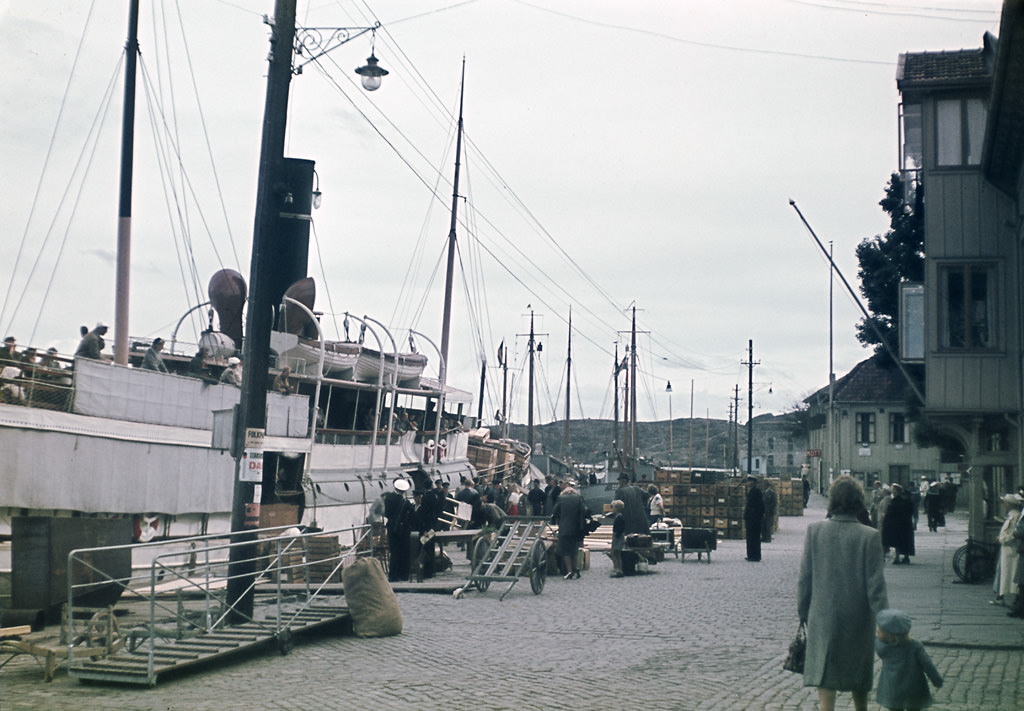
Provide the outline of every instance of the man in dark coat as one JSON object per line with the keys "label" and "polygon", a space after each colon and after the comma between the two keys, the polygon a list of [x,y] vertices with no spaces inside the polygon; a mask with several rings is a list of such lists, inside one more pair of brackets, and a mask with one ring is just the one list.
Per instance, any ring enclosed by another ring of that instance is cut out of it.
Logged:
{"label": "man in dark coat", "polygon": [[913,513],[913,504],[907,491],[898,484],[893,484],[892,489],[893,495],[882,524],[882,545],[886,548],[893,548],[894,552],[893,564],[910,564],[909,556],[915,555],[914,535],[912,519]]}
{"label": "man in dark coat", "polygon": [[747,477],[748,490],[745,503],[744,518],[746,533],[746,560],[750,562],[761,562],[761,531],[765,510],[763,494],[756,478],[752,476]]}
{"label": "man in dark coat", "polygon": [[566,572],[564,576],[566,580],[581,577],[579,569],[579,547],[586,534],[585,522],[587,511],[582,498],[570,485],[558,497],[551,518],[551,523],[558,526],[556,549],[557,554],[563,559]]}
{"label": "man in dark coat", "polygon": [[541,489],[539,480],[535,479],[531,482],[531,487],[527,495],[527,499],[530,504],[532,516],[540,516],[544,515],[545,494],[543,489]]}
{"label": "man in dark coat", "polygon": [[644,492],[637,486],[630,484],[628,474],[622,473],[619,477],[619,487],[616,491],[614,498],[623,501],[624,505],[622,514],[625,521],[625,534],[648,534],[650,521],[647,512]]}
{"label": "man in dark coat", "polygon": [[395,491],[387,493],[384,498],[384,512],[389,544],[389,580],[393,582],[409,580],[411,560],[411,547],[410,536],[414,527],[415,511],[413,504],[406,498],[405,493],[410,487],[409,480],[399,479],[394,482]]}

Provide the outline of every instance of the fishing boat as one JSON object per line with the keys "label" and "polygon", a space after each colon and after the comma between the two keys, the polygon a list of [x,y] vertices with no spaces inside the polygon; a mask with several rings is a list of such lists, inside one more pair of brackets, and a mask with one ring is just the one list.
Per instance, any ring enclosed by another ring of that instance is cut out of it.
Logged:
{"label": "fishing boat", "polygon": [[[65,367],[27,366],[4,378],[0,410],[0,534],[12,535],[15,590],[24,605],[35,581],[24,577],[17,583],[19,561],[38,562],[29,551],[43,538],[76,548],[236,530],[240,485],[248,486],[247,525],[294,523],[331,530],[364,523],[370,504],[402,477],[422,487],[439,478],[454,483],[475,472],[467,457],[468,433],[463,425],[471,394],[447,385],[442,361],[436,379],[424,376],[428,361],[422,353],[399,353],[384,326],[368,317],[353,317],[379,344],[375,350],[358,343],[327,342],[316,325],[304,252],[279,259],[279,268],[248,285],[236,272],[215,274],[208,291],[218,317],[196,345],[208,349],[203,374],[188,373],[189,359],[172,351],[164,357],[169,373],[139,368],[149,342],[127,338],[127,315],[117,312],[114,361],[77,357]],[[289,187],[287,213],[277,204],[266,205],[272,228],[296,234],[310,228],[313,161],[283,158],[283,138],[276,156],[261,161],[260,186]],[[268,130],[282,132],[290,77],[294,0],[278,0],[270,55],[263,151],[266,159]],[[219,382],[218,377],[237,352],[246,354],[242,387]],[[286,365],[293,366],[290,392],[268,391],[269,382]],[[243,413],[255,403],[263,422],[255,427]],[[139,47],[131,29],[126,51],[132,60]],[[258,330],[259,314],[272,312],[274,320]],[[133,0],[131,11],[137,25],[139,4]],[[243,307],[247,315],[245,333],[240,322]],[[296,326],[296,312],[309,317]],[[309,239],[293,240],[305,249]]]}

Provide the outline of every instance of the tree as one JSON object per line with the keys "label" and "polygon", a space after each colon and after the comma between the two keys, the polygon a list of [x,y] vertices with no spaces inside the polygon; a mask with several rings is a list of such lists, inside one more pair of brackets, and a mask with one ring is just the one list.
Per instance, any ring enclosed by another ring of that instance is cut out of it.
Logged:
{"label": "tree", "polygon": [[899,285],[903,282],[921,282],[924,278],[924,236],[923,191],[919,183],[910,187],[898,173],[893,173],[886,188],[886,196],[879,204],[890,217],[890,229],[886,234],[863,240],[855,250],[859,264],[860,292],[867,301],[867,309],[872,315],[870,319],[863,318],[857,326],[857,337],[864,345],[874,345],[876,354],[884,354],[884,342],[896,353],[898,349],[899,317]]}

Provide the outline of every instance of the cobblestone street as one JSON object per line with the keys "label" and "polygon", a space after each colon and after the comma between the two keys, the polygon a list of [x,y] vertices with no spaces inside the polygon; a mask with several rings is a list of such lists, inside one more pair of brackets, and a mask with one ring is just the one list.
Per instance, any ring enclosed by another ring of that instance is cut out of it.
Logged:
{"label": "cobblestone street", "polygon": [[[287,657],[271,651],[242,657],[202,672],[161,679],[154,689],[79,683],[62,674],[47,685],[33,660],[21,656],[0,670],[0,708],[4,711],[98,708],[114,710],[285,709],[558,709],[631,708],[701,710],[816,709],[816,692],[780,667],[796,623],[795,585],[806,524],[824,517],[824,499],[815,495],[804,517],[782,518],[774,542],[765,545],[763,563],[747,563],[742,541],[722,541],[710,564],[670,557],[643,576],[611,580],[609,558],[597,553],[580,581],[549,578],[542,595],[534,596],[525,578],[500,602],[506,584],[494,583],[487,593],[471,592],[458,601],[450,595],[399,593],[405,626],[402,635],[380,639],[322,636],[301,640]],[[921,639],[947,682],[936,694],[935,710],[1011,711],[1024,707],[1024,622],[1005,617],[1005,608],[989,604],[990,586],[955,584],[950,559],[967,535],[965,519],[954,513],[947,529],[930,534],[922,524],[917,531],[918,554],[911,565],[886,568],[890,604],[912,614],[915,638]],[[840,694],[838,709],[853,708],[849,694]],[[457,564],[465,556],[453,550]]]}

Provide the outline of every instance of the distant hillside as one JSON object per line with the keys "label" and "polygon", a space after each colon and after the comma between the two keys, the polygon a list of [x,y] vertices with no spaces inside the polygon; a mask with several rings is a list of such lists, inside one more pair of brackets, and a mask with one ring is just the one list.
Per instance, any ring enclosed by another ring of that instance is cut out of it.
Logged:
{"label": "distant hillside", "polygon": [[[560,457],[565,456],[582,463],[599,463],[605,460],[614,440],[622,447],[622,423],[618,423],[618,435],[613,432],[615,423],[610,420],[571,420],[570,425],[570,449],[565,451],[565,421],[559,421],[534,426],[534,441],[544,453]],[[688,466],[691,447],[691,421],[687,419],[674,419],[670,429],[669,421],[637,423],[638,453],[645,458],[678,466]],[[694,418],[692,430],[692,465],[725,468],[728,454],[732,452],[728,421],[710,419]],[[528,426],[511,424],[509,428],[510,437],[524,442],[528,440]],[[739,434],[740,448],[745,446],[746,439],[742,425]]]}

